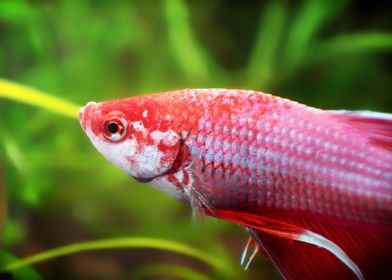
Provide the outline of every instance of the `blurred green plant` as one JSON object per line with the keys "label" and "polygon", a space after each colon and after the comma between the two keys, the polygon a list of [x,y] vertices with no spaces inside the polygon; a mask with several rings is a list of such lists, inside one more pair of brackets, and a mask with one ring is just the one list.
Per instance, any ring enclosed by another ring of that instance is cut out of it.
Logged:
{"label": "blurred green plant", "polygon": [[[202,87],[246,88],[272,92],[317,107],[336,109],[361,109],[390,111],[392,107],[390,63],[392,47],[392,35],[388,28],[390,16],[387,9],[379,3],[366,7],[362,1],[338,1],[304,0],[297,2],[278,0],[248,2],[163,0],[159,1],[84,1],[68,0],[52,1],[2,0],[0,4],[0,76],[18,83],[0,80],[0,173],[7,189],[9,217],[5,228],[3,248],[18,255],[29,255],[37,249],[55,247],[59,242],[86,239],[95,240],[109,236],[146,235],[175,240],[194,245],[222,258],[223,262],[232,264],[233,255],[238,256],[244,234],[229,224],[211,220],[196,227],[189,222],[190,210],[185,206],[130,179],[103,160],[86,139],[76,121],[78,104],[176,88]],[[260,278],[264,271],[270,272],[265,278],[274,273],[264,263],[257,263],[251,271],[241,274],[241,278]],[[173,265],[157,269],[179,276],[192,274]],[[136,258],[132,261],[141,267],[142,274],[151,272],[152,268],[144,258]],[[76,268],[68,263],[60,262],[60,266],[71,279]],[[33,88],[55,94],[59,97],[44,95]],[[240,266],[231,265],[237,276],[241,273]],[[42,274],[51,276],[51,270],[45,267]],[[216,279],[228,277],[217,271]],[[30,107],[25,104],[38,106],[40,110]]]}
{"label": "blurred green plant", "polygon": [[197,249],[184,244],[168,240],[140,237],[129,237],[125,238],[121,238],[100,240],[96,240],[88,242],[82,242],[68,245],[36,254],[26,258],[5,263],[2,267],[0,265],[0,273],[5,272],[12,272],[23,267],[67,255],[92,250],[134,248],[142,248],[166,250],[181,254],[198,259],[198,260],[206,263],[215,269],[221,271],[223,274],[232,275],[232,270],[230,266],[217,257],[209,255],[209,254]]}
{"label": "blurred green plant", "polygon": [[[43,279],[41,276],[28,266],[22,266],[17,271],[13,271],[13,273],[9,274],[9,278],[3,275],[7,275],[8,272],[6,272],[0,269],[0,279],[8,279],[6,278],[13,279],[14,276],[14,278],[20,280],[39,280]],[[9,253],[4,251],[5,250],[0,250],[0,267],[4,264],[7,263],[12,263],[20,261],[16,257]]]}

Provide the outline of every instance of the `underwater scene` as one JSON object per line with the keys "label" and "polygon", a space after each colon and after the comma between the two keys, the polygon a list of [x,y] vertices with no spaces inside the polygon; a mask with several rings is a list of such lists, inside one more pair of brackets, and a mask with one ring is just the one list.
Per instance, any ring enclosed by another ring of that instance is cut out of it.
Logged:
{"label": "underwater scene", "polygon": [[[366,202],[356,202],[355,189],[350,191],[349,200],[338,200],[344,212],[336,214],[340,221],[353,220],[353,229],[364,222],[381,229],[368,239],[365,233],[355,233],[350,246],[358,239],[381,246],[383,262],[391,258],[392,208],[392,60],[391,4],[370,1],[274,0],[261,1],[187,0],[131,1],[85,0],[0,0],[0,280],[54,279],[58,280],[165,279],[205,280],[210,279],[307,279],[310,275],[323,280],[326,276],[305,270],[326,259],[348,279],[378,278],[361,266],[360,253],[349,253],[344,246],[351,230],[334,229],[323,235],[324,217],[318,226],[312,226],[313,212],[302,223],[296,223],[296,216],[282,206],[273,206],[283,213],[276,219],[257,203],[241,200],[242,191],[236,194],[237,205],[224,204],[223,210],[218,209],[224,193],[214,189],[234,187],[229,179],[216,179],[218,173],[241,182],[252,181],[252,154],[239,152],[238,165],[251,174],[221,170],[228,159],[222,154],[219,167],[210,171],[207,160],[215,167],[220,155],[207,153],[202,155],[200,146],[195,148],[188,141],[195,130],[186,126],[178,134],[172,125],[179,121],[175,114],[181,113],[183,123],[207,119],[203,127],[233,118],[227,129],[241,133],[240,124],[243,117],[260,124],[245,106],[264,112],[266,106],[254,107],[255,98],[269,100],[269,96],[246,90],[267,93],[323,110],[343,110],[368,112],[344,116],[345,125],[329,123],[314,130],[318,133],[339,127],[332,135],[350,145],[358,142],[364,157],[356,166],[354,155],[339,161],[348,145],[337,152],[335,178],[357,183],[345,187],[361,188],[360,182],[377,185],[377,193],[370,191]],[[282,129],[291,137],[290,131],[317,118],[301,106],[289,126]],[[278,145],[316,159],[321,150],[302,149],[295,143],[281,144],[288,139],[277,138]],[[235,89],[244,91],[205,90],[181,92],[172,96],[143,99],[144,95],[193,88],[202,89]],[[279,105],[295,108],[299,104],[273,97],[270,102],[280,120]],[[129,114],[136,114],[139,105],[140,118],[156,129],[171,119],[164,133],[149,128],[147,124],[129,120]],[[250,125],[246,141],[239,137],[238,148],[243,143],[256,143],[256,133]],[[288,248],[276,238],[283,238],[288,245],[305,244],[283,254],[273,250]],[[93,113],[87,111],[100,102],[128,98],[134,99],[105,104]],[[338,170],[361,168],[368,166],[356,175],[341,175]],[[306,263],[313,249],[322,250],[320,257]],[[279,129],[276,121],[268,125],[260,118],[262,129]],[[212,178],[204,180],[196,171],[197,167],[204,175],[206,168]],[[98,120],[100,112],[108,112],[109,120]],[[326,198],[345,197],[344,190]],[[333,149],[325,154],[326,162],[334,156]],[[317,174],[323,174],[323,169],[306,168]],[[329,221],[336,216],[330,211],[324,220]],[[201,102],[195,102],[194,92],[200,93]],[[205,117],[206,112],[216,112],[212,119]],[[141,137],[127,138],[132,130]],[[202,193],[209,181],[209,194]],[[290,175],[280,169],[278,176]],[[392,276],[389,271],[383,274],[386,279]],[[248,96],[250,101],[235,101]],[[140,143],[151,141],[147,148]],[[285,179],[273,177],[275,182]],[[203,157],[203,163],[194,160]]]}

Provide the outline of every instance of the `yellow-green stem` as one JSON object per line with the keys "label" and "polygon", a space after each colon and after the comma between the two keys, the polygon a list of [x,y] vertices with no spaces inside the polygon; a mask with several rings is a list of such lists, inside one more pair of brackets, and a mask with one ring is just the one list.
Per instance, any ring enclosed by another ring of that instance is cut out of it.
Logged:
{"label": "yellow-green stem", "polygon": [[75,243],[36,254],[26,258],[7,264],[0,268],[0,272],[7,271],[12,271],[24,266],[33,264],[59,257],[84,251],[120,248],[148,248],[165,250],[189,256],[197,259],[219,270],[225,270],[225,264],[221,260],[202,251],[184,244],[168,240],[140,237],[129,237],[127,238],[122,238],[106,239],[87,242]]}
{"label": "yellow-green stem", "polygon": [[77,120],[80,107],[77,105],[62,99],[39,91],[35,89],[12,82],[4,79],[0,79],[0,98],[5,98],[11,100],[17,101],[31,105],[43,108],[64,116],[73,118]]}

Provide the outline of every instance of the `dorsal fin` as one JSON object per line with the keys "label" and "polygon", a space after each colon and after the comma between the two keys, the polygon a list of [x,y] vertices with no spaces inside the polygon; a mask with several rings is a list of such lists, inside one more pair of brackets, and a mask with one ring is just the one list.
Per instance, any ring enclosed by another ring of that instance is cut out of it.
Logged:
{"label": "dorsal fin", "polygon": [[390,151],[392,150],[392,114],[385,113],[381,113],[366,111],[327,111],[340,120],[345,122],[368,135],[370,141],[383,147]]}

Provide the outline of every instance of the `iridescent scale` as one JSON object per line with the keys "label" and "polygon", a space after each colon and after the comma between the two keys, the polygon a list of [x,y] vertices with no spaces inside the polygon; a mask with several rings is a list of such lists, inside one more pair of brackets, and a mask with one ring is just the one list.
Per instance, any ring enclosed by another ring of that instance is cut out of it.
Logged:
{"label": "iridescent scale", "polygon": [[344,122],[329,112],[308,107],[288,100],[250,91],[224,90],[183,90],[175,94],[171,93],[168,111],[177,121],[179,131],[189,131],[185,142],[192,157],[192,174],[202,183],[205,193],[214,194],[207,198],[215,207],[233,209],[248,209],[253,208],[259,211],[296,211],[328,217],[386,224],[392,222],[392,157],[383,148],[371,143],[364,132]]}

